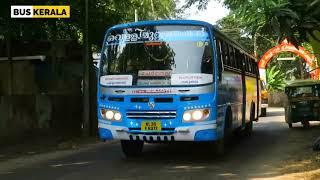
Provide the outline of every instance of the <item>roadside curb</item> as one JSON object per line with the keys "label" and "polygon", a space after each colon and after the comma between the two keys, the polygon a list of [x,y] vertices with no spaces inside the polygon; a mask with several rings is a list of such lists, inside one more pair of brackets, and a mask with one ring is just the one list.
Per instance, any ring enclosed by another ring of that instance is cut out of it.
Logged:
{"label": "roadside curb", "polygon": [[0,161],[0,175],[3,174],[11,174],[13,170],[27,166],[31,166],[32,164],[45,162],[46,161],[52,160],[79,153],[87,151],[104,146],[118,143],[120,141],[110,140],[112,141],[100,142],[93,143],[91,144],[81,145],[74,149],[61,150],[57,150],[38,154],[28,155],[24,155],[20,157],[15,158],[3,161]]}

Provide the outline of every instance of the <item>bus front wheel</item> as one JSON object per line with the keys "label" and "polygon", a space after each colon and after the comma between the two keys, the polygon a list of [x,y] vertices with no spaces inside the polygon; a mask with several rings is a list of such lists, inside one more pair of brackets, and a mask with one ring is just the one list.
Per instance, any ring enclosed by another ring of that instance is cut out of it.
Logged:
{"label": "bus front wheel", "polygon": [[229,145],[230,140],[232,136],[232,113],[230,109],[228,109],[226,114],[225,121],[224,130],[224,134],[223,138],[220,139],[215,142],[216,147],[215,147],[217,155],[224,155],[226,150],[227,145]]}
{"label": "bus front wheel", "polygon": [[135,157],[139,156],[142,152],[143,147],[144,143],[143,141],[137,141],[125,140],[121,140],[121,145],[123,153],[127,156],[125,157]]}
{"label": "bus front wheel", "polygon": [[266,117],[267,115],[267,109],[265,108],[261,108],[261,117]]}

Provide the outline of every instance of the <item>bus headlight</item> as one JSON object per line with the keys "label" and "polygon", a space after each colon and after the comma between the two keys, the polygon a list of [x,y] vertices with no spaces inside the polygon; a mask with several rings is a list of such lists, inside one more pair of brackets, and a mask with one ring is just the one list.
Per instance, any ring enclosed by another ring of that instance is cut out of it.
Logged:
{"label": "bus headlight", "polygon": [[114,114],[114,119],[118,121],[120,121],[122,116],[120,112],[118,112]]}
{"label": "bus headlight", "polygon": [[112,120],[114,117],[114,112],[110,110],[107,110],[106,113],[106,115],[105,115],[107,119]]}
{"label": "bus headlight", "polygon": [[101,108],[100,111],[100,113],[103,119],[105,119],[113,121],[120,121],[122,117],[121,113],[120,112],[115,110],[105,109]]}
{"label": "bus headlight", "polygon": [[189,110],[184,112],[183,117],[183,121],[187,122],[196,121],[200,121],[205,120],[209,117],[210,113],[210,110],[208,109],[196,109],[194,110]]}
{"label": "bus headlight", "polygon": [[192,117],[191,113],[187,112],[186,111],[183,115],[183,120],[186,121],[190,121]]}

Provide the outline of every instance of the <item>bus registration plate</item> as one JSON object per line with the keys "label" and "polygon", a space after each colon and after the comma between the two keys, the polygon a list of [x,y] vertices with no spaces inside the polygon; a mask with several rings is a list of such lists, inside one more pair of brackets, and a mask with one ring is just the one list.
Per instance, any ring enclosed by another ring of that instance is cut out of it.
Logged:
{"label": "bus registration plate", "polygon": [[161,121],[142,121],[141,126],[141,130],[144,131],[161,131],[162,127],[161,126]]}

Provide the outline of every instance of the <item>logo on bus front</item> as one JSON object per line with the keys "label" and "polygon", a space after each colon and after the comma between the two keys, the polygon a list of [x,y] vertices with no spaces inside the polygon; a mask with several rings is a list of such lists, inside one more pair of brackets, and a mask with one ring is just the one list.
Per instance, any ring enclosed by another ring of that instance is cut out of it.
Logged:
{"label": "logo on bus front", "polygon": [[148,105],[150,109],[154,109],[155,105],[155,103],[153,102],[148,102]]}

